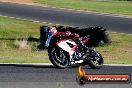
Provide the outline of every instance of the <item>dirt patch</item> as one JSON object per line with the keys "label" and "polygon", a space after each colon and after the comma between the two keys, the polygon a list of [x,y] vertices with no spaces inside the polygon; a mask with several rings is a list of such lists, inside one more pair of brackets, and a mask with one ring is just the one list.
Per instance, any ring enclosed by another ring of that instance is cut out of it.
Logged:
{"label": "dirt patch", "polygon": [[0,0],[0,2],[8,2],[21,3],[33,3],[33,1],[31,0]]}

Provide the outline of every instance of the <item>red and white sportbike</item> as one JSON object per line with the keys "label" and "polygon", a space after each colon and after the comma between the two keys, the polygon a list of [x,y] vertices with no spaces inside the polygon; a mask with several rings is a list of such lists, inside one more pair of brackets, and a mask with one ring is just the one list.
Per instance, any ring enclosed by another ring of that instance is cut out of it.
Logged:
{"label": "red and white sportbike", "polygon": [[[102,67],[104,60],[103,62],[103,58],[102,55],[98,52],[94,50],[96,49],[91,48],[87,48],[87,50],[84,50],[83,46],[80,46],[73,41],[73,39],[69,39],[65,38],[67,39],[59,39],[59,41],[54,39],[51,39],[50,44],[49,42],[48,52],[49,58],[52,64],[57,67],[60,68],[67,68],[65,67],[69,66],[73,64],[77,64],[75,63],[80,61],[81,62],[80,64],[84,65],[88,65],[92,68],[98,68]],[[80,38],[83,43],[85,44],[85,41],[86,43],[89,39],[89,38],[87,35],[86,37]]]}

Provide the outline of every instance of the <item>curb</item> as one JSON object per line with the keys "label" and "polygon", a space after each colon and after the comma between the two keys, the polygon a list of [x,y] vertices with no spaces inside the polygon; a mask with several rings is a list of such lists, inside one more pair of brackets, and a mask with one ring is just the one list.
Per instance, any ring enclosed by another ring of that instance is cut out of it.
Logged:
{"label": "curb", "polygon": [[132,66],[132,64],[104,64],[104,66]]}
{"label": "curb", "polygon": [[[29,65],[42,66],[44,65],[49,66],[53,66],[52,63],[0,63],[0,65]],[[132,64],[104,64],[104,66],[132,66]]]}
{"label": "curb", "polygon": [[50,63],[0,63],[0,65],[29,65],[40,66],[44,66],[42,65],[47,66],[52,66],[52,64]]}

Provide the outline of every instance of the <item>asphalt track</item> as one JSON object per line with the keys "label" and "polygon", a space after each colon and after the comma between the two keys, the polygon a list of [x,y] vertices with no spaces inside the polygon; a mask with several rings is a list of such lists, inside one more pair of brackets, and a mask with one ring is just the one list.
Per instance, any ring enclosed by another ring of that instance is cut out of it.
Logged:
{"label": "asphalt track", "polygon": [[[64,69],[58,69],[51,65],[30,65],[12,64],[0,64],[0,88],[58,88],[59,84],[61,86],[60,88],[132,88],[132,82],[128,84],[86,84],[82,86],[80,85],[76,82],[76,78],[78,74],[77,67],[71,67]],[[86,73],[89,74],[130,74],[132,77],[132,66],[104,66],[103,68],[99,69],[92,69],[89,67],[85,67]]]}
{"label": "asphalt track", "polygon": [[109,30],[110,31],[116,32],[127,33],[131,34],[132,32],[132,18],[118,17],[111,16],[107,15],[102,15],[93,13],[83,12],[72,10],[66,10],[54,8],[46,7],[27,5],[23,5],[11,3],[4,3],[0,2],[0,14],[3,15],[15,17],[21,18],[28,19],[36,21],[48,22],[52,23],[68,25],[73,26],[86,27],[97,26],[101,26]]}

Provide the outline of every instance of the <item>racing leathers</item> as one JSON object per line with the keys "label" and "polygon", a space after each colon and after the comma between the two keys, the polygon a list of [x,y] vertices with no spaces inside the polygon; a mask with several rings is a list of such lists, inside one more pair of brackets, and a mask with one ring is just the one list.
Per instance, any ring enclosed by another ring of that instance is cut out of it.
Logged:
{"label": "racing leathers", "polygon": [[65,31],[67,32],[58,32],[54,33],[50,32],[48,33],[48,37],[46,41],[45,46],[47,46],[48,48],[51,38],[53,37],[54,40],[57,40],[70,38],[74,40],[75,42],[75,43],[79,44],[79,35],[75,33],[71,33],[70,31]]}

